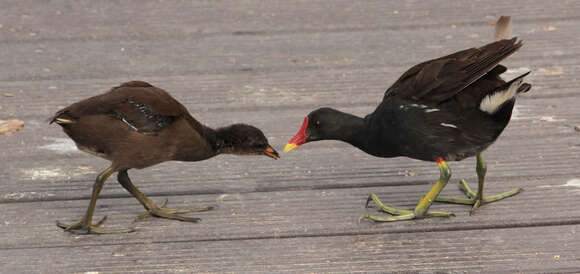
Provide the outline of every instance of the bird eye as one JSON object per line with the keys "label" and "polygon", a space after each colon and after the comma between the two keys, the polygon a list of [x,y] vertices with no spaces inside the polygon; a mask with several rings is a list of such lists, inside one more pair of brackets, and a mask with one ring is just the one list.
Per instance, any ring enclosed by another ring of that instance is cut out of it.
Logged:
{"label": "bird eye", "polygon": [[320,125],[320,121],[316,121],[315,124],[316,127],[319,127]]}

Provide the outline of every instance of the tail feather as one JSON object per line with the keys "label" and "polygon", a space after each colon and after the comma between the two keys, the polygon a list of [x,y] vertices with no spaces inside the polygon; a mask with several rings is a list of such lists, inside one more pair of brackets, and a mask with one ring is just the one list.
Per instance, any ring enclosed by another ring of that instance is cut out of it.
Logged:
{"label": "tail feather", "polygon": [[524,93],[528,92],[531,88],[532,87],[531,84],[526,83],[522,83],[520,87],[518,89],[518,94],[520,93]]}
{"label": "tail feather", "polygon": [[53,116],[46,120],[50,123],[49,124],[55,123],[60,125],[71,124],[75,123],[74,119],[68,115],[67,108],[57,111],[54,116]]}
{"label": "tail feather", "polygon": [[484,97],[480,103],[479,109],[490,114],[494,114],[503,105],[507,102],[514,99],[518,93],[527,92],[531,88],[531,84],[523,83],[523,78],[531,72],[527,72],[517,77],[493,91],[492,93]]}
{"label": "tail feather", "polygon": [[[509,119],[516,98],[519,93],[525,93],[531,89],[531,85],[527,83],[523,83],[523,78],[531,72],[529,71],[519,76],[504,84],[483,98],[480,103],[479,109],[496,117]],[[494,39],[498,41],[512,37],[512,23],[511,16],[501,16],[495,24]],[[499,64],[493,69],[496,70],[496,74],[488,74],[491,75],[496,75],[500,80],[499,75],[507,69]]]}
{"label": "tail feather", "polygon": [[512,37],[512,25],[511,16],[501,16],[498,20],[495,25],[495,30],[494,37],[496,41],[502,40],[504,39],[508,39]]}
{"label": "tail feather", "polygon": [[70,124],[74,123],[74,121],[67,119],[60,118],[56,118],[55,120],[54,118],[54,122],[56,122],[58,124]]}

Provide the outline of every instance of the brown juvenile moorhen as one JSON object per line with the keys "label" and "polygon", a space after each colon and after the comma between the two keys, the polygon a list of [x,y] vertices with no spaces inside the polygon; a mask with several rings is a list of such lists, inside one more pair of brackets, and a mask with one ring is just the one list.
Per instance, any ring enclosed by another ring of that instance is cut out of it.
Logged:
{"label": "brown juvenile moorhen", "polygon": [[[383,211],[396,216],[382,217],[367,214],[366,217],[376,221],[391,221],[406,220],[430,216],[453,216],[449,213],[428,210],[434,200],[474,205],[472,211],[482,204],[502,199],[519,193],[522,189],[517,189],[501,194],[487,197],[483,197],[483,186],[486,169],[481,153],[496,140],[510,120],[517,94],[528,91],[532,86],[521,82],[528,72],[506,83],[499,75],[507,70],[500,62],[518,50],[523,45],[514,39],[493,42],[480,48],[471,48],[419,64],[406,71],[386,92],[382,102],[374,112],[362,118],[330,108],[321,108],[312,112],[305,118],[301,128],[283,150],[287,152],[307,142],[323,140],[339,140],[347,142],[374,156],[381,157],[392,157],[403,156],[426,161],[437,161],[440,171],[440,179],[413,210],[399,210],[383,205],[376,195],[371,194],[367,202],[374,201]],[[445,161],[458,161],[474,155],[478,156],[476,168],[479,181],[479,188],[477,193],[472,192],[464,181],[460,184],[470,199],[436,198],[451,177],[451,172]]]}
{"label": "brown juvenile moorhen", "polygon": [[174,209],[165,207],[167,200],[160,206],[148,198],[131,183],[127,171],[132,168],[141,169],[167,161],[201,161],[223,153],[242,155],[264,155],[275,159],[279,158],[278,153],[269,145],[265,136],[258,128],[243,124],[236,124],[214,130],[201,124],[191,116],[185,107],[163,90],[141,81],[132,81],[113,88],[109,92],[80,101],[60,110],[50,119],[50,123],[57,123],[76,144],[79,149],[111,161],[111,165],[97,176],[89,206],[83,218],[78,222],[70,225],[57,222],[58,226],[68,231],[79,233],[119,233],[135,231],[131,229],[106,230],[99,227],[106,217],[92,225],[93,213],[99,193],[106,179],[115,172],[118,172],[118,182],[138,200],[147,210],[146,215],[191,222],[196,222],[201,219],[181,216],[180,213],[210,210],[213,207],[207,207]]}

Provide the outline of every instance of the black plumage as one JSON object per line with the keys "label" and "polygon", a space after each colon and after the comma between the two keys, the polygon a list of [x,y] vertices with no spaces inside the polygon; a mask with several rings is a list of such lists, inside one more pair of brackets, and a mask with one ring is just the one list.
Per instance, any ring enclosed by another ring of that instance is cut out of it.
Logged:
{"label": "black plumage", "polygon": [[307,142],[332,139],[345,141],[372,155],[380,157],[391,157],[404,156],[421,160],[439,162],[461,160],[467,157],[478,155],[496,140],[510,120],[517,94],[528,91],[532,86],[522,81],[526,73],[506,83],[500,76],[506,69],[500,62],[521,48],[522,44],[515,38],[493,42],[479,48],[466,49],[446,56],[421,63],[409,69],[387,90],[381,103],[372,113],[362,118],[330,108],[320,108],[308,114],[301,129],[286,147],[285,152]]}

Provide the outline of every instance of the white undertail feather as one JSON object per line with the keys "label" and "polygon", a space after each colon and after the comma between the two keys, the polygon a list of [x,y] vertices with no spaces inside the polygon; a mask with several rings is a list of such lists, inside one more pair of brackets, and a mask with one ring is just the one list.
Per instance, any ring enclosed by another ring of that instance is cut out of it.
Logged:
{"label": "white undertail feather", "polygon": [[490,114],[495,113],[502,104],[514,98],[517,94],[518,88],[522,84],[523,78],[520,78],[512,83],[508,88],[500,91],[496,91],[496,92],[485,97],[483,99],[480,104],[479,109]]}
{"label": "white undertail feather", "polygon": [[62,118],[57,118],[53,120],[55,121],[53,122],[56,122],[58,124],[70,124],[75,123],[71,120]]}
{"label": "white undertail feather", "polygon": [[[480,110],[492,114],[496,112],[502,104],[512,99],[517,96],[518,90],[521,85],[523,80],[523,76],[528,75],[527,74],[520,76],[521,78],[514,81],[510,85],[507,89],[497,91],[483,98],[480,104]],[[496,41],[504,39],[510,39],[512,36],[512,25],[511,16],[501,16],[495,24],[495,28],[494,37]]]}

